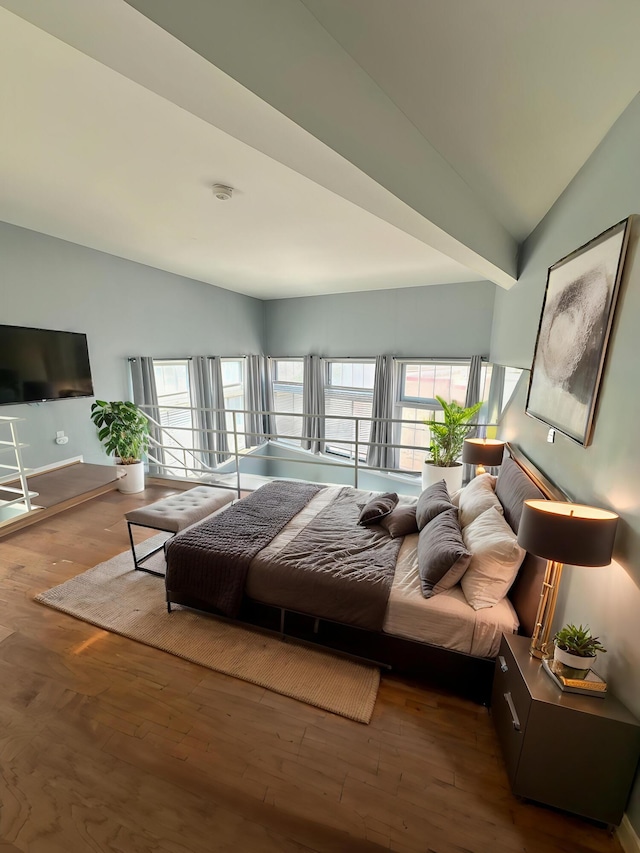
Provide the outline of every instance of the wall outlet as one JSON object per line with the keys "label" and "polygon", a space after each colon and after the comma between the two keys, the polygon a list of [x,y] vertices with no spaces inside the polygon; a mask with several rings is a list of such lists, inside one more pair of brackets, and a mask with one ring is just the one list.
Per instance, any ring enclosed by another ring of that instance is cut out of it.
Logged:
{"label": "wall outlet", "polygon": [[59,445],[63,445],[67,444],[69,440],[67,436],[65,435],[64,431],[58,431],[56,434],[55,443]]}

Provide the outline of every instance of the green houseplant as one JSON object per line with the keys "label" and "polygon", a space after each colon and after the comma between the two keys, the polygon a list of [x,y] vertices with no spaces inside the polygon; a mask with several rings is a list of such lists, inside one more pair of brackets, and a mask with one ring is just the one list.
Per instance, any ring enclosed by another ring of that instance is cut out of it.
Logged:
{"label": "green houseplant", "polygon": [[107,453],[116,456],[116,465],[122,466],[123,472],[119,474],[119,490],[128,494],[144,490],[144,468],[141,456],[148,450],[149,438],[148,420],[134,403],[127,401],[115,401],[109,402],[97,400],[91,407],[91,417],[98,431],[98,437],[103,444]]}
{"label": "green houseplant", "polygon": [[439,420],[440,413],[424,421],[431,433],[431,441],[423,470],[423,488],[440,478],[445,480],[450,491],[460,488],[462,483],[462,467],[458,460],[463,448],[464,440],[474,426],[470,422],[479,412],[484,403],[480,402],[469,407],[462,407],[456,401],[448,402],[443,398],[436,395],[437,400],[442,408],[442,416]]}
{"label": "green houseplant", "polygon": [[554,635],[554,658],[557,667],[564,676],[570,678],[584,678],[593,665],[598,652],[605,653],[607,651],[600,642],[599,638],[592,635],[590,629],[581,625],[577,627],[572,624],[568,624]]}

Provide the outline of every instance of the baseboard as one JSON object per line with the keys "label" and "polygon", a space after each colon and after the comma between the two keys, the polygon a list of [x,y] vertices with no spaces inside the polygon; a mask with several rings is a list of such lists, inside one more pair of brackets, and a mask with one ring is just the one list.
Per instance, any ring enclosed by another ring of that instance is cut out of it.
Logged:
{"label": "baseboard", "polygon": [[640,853],[640,841],[627,815],[628,814],[624,814],[621,824],[616,831],[616,835],[619,842],[623,849],[624,853]]}
{"label": "baseboard", "polygon": [[[78,456],[34,468],[28,467],[24,469],[27,478],[40,474],[64,468],[79,463],[83,463],[83,456]],[[0,477],[0,483],[3,485],[13,485],[19,482],[19,476],[11,475],[6,475],[7,479]]]}
{"label": "baseboard", "polygon": [[76,463],[83,462],[83,455],[59,461],[35,468],[27,468],[27,476],[32,476],[65,467]]}

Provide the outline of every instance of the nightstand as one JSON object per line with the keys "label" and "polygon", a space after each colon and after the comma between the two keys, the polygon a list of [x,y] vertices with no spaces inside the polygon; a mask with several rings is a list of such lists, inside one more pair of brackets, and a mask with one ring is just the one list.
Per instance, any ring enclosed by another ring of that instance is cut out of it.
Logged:
{"label": "nightstand", "polygon": [[504,635],[495,667],[491,712],[502,749],[512,790],[517,795],[611,825],[618,825],[622,819],[640,754],[640,722],[612,695],[601,698],[562,692],[543,670],[540,661],[529,656],[529,638],[514,635]]}

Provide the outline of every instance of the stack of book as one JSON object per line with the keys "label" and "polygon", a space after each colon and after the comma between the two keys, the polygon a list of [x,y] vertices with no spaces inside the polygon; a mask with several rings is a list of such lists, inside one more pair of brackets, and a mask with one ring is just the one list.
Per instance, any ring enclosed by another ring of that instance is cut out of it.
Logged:
{"label": "stack of book", "polygon": [[564,691],[586,695],[604,697],[607,691],[607,683],[595,672],[590,669],[584,679],[568,678],[561,674],[561,667],[552,659],[543,659],[543,668],[560,689]]}

